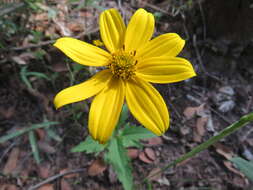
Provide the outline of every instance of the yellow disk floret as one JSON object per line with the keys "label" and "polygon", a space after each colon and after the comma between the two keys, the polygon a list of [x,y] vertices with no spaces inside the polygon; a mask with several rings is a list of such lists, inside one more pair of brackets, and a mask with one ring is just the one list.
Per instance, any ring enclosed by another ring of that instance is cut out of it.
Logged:
{"label": "yellow disk floret", "polygon": [[123,80],[127,80],[130,79],[135,73],[135,69],[136,71],[135,65],[137,64],[137,60],[135,58],[135,53],[136,52],[132,53],[125,52],[121,50],[117,52],[112,54],[112,56],[110,60],[109,67],[111,70],[111,71],[115,77],[125,79]]}

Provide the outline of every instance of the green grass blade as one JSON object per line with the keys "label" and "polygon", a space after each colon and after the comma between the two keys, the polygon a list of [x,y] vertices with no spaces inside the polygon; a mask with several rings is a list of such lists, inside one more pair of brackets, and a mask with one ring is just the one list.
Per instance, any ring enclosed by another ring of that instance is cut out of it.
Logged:
{"label": "green grass blade", "polygon": [[41,161],[38,148],[37,141],[34,131],[29,131],[29,140],[32,150],[33,156],[37,164],[39,164]]}
{"label": "green grass blade", "polygon": [[[161,171],[156,173],[149,177],[152,177],[168,169],[169,168],[174,166],[184,161],[189,158],[190,158],[194,156],[200,152],[206,149],[210,146],[222,139],[236,131],[246,125],[253,121],[253,112],[252,112],[240,118],[239,121],[236,122],[232,124],[226,128],[222,130],[219,134],[210,138],[210,139],[203,143],[199,145],[194,148],[189,152],[180,157],[174,161],[163,168],[162,169]],[[149,179],[145,178],[144,181],[148,180]]]}
{"label": "green grass blade", "polygon": [[6,141],[19,136],[24,134],[28,132],[39,128],[48,127],[52,125],[55,125],[59,123],[57,122],[47,122],[49,121],[38,124],[34,124],[30,127],[27,127],[19,130],[10,134],[6,135],[2,137],[0,137],[0,143],[2,143],[6,142]]}

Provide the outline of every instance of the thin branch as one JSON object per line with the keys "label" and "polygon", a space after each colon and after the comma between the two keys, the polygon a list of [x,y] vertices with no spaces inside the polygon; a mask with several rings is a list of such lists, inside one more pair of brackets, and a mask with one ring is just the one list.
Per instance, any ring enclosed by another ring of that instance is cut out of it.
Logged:
{"label": "thin branch", "polygon": [[[33,48],[39,47],[46,46],[50,44],[52,44],[57,40],[48,40],[50,41],[46,41],[35,44],[28,45],[23,47],[13,47],[5,50],[8,51],[17,51]],[[89,35],[93,33],[95,33],[99,31],[99,30],[98,26],[97,28],[95,28],[87,32],[83,32],[76,36],[73,37],[75,38],[80,38],[84,36]]]}
{"label": "thin branch", "polygon": [[59,174],[52,176],[41,182],[27,189],[30,190],[35,190],[44,185],[53,181],[66,175],[69,175],[70,174],[83,172],[87,169],[85,168],[78,168],[80,169],[76,169],[72,170]]}

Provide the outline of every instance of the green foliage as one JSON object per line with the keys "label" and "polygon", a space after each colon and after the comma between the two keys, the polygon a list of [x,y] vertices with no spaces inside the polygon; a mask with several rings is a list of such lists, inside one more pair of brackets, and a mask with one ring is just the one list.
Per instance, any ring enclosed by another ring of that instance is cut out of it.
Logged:
{"label": "green foliage", "polygon": [[128,122],[124,127],[120,134],[121,138],[122,136],[123,145],[126,147],[142,147],[141,143],[139,141],[143,139],[155,137],[157,136],[145,128],[141,126],[130,125]]}
{"label": "green foliage", "polygon": [[38,78],[43,78],[47,80],[50,80],[50,78],[46,75],[42,73],[38,72],[30,72],[27,70],[27,66],[23,66],[25,67],[22,67],[20,73],[21,79],[26,85],[29,89],[33,89],[32,86],[32,85],[28,78],[30,76],[34,76]]}
{"label": "green foliage", "polygon": [[25,134],[28,133],[29,140],[31,147],[32,151],[35,161],[39,164],[41,161],[39,153],[38,144],[37,146],[37,141],[34,130],[41,128],[47,129],[52,126],[58,124],[58,122],[43,121],[45,122],[38,124],[33,124],[29,127],[24,128],[16,131],[12,133],[5,135],[1,137],[0,138],[0,144]]}
{"label": "green foliage", "polygon": [[250,162],[240,157],[235,157],[229,160],[232,161],[240,171],[244,174],[253,182],[253,161],[250,161]]}
{"label": "green foliage", "polygon": [[106,161],[111,164],[113,168],[117,174],[118,178],[121,182],[122,183],[125,190],[132,190],[133,188],[133,183],[132,168],[130,164],[130,160],[128,156],[125,148],[123,145],[121,138],[114,138],[110,141],[110,145],[108,147],[108,152],[106,152],[105,157]]}
{"label": "green foliage", "polygon": [[105,145],[102,145],[98,143],[99,142],[93,140],[89,135],[85,140],[85,141],[82,142],[78,145],[71,149],[71,152],[82,152],[91,153],[95,153],[97,154],[105,149]]}
{"label": "green foliage", "polygon": [[37,141],[34,131],[29,131],[28,136],[29,136],[29,140],[31,147],[34,158],[37,163],[40,163],[41,161],[39,153],[38,144],[37,146]]}

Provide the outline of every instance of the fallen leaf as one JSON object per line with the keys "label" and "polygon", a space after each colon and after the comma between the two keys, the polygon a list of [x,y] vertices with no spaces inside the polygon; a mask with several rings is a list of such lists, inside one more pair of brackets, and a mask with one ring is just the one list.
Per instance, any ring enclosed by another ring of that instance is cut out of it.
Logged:
{"label": "fallen leaf", "polygon": [[202,137],[203,137],[206,131],[205,127],[204,127],[206,124],[208,120],[208,117],[201,117],[197,119],[196,126],[194,129],[194,141],[196,142],[200,142],[202,141]]}
{"label": "fallen leaf", "polygon": [[232,100],[229,100],[221,102],[218,108],[218,110],[224,113],[225,113],[232,110],[235,106],[235,102]]}
{"label": "fallen leaf", "polygon": [[6,175],[10,174],[16,169],[17,165],[18,159],[20,152],[19,148],[13,148],[10,154],[9,155],[7,163],[6,162],[5,166],[3,170],[3,173]]}
{"label": "fallen leaf", "polygon": [[148,145],[154,146],[163,144],[162,138],[160,137],[155,137],[147,139]]}
{"label": "fallen leaf", "polygon": [[155,151],[151,148],[145,148],[144,152],[145,152],[146,155],[150,160],[155,161],[156,160],[156,156]]}
{"label": "fallen leaf", "polygon": [[68,182],[66,180],[62,179],[61,182],[61,190],[72,190],[72,188]]}
{"label": "fallen leaf", "polygon": [[184,111],[183,113],[187,120],[188,118],[188,120],[194,117],[196,113],[196,107],[187,107]]}
{"label": "fallen leaf", "polygon": [[46,184],[37,189],[38,190],[54,190],[53,185],[51,184]]}
{"label": "fallen leaf", "polygon": [[94,176],[98,175],[102,173],[106,170],[107,167],[103,160],[99,159],[98,159],[94,161],[90,166],[88,170],[88,175],[90,176]]}
{"label": "fallen leaf", "polygon": [[42,178],[44,179],[49,177],[50,175],[50,171],[51,167],[50,163],[47,162],[39,165],[38,166],[38,175]]}
{"label": "fallen leaf", "polygon": [[36,129],[36,131],[35,129],[36,133],[38,136],[39,137],[38,140],[43,140],[44,139],[46,134],[45,135],[45,130],[43,129]]}
{"label": "fallen leaf", "polygon": [[189,119],[187,120],[191,119],[196,115],[202,116],[204,112],[205,103],[204,105],[204,103],[199,106],[195,107],[187,107],[184,111],[183,113],[186,118],[187,119]]}
{"label": "fallen leaf", "polygon": [[236,174],[240,175],[241,177],[245,177],[244,174],[243,175],[240,171],[233,167],[233,164],[229,161],[223,161],[224,165],[228,168],[227,169]]}
{"label": "fallen leaf", "polygon": [[234,156],[234,152],[233,154],[232,149],[220,143],[216,143],[214,146],[217,153],[218,153],[223,156],[228,160],[229,160]]}
{"label": "fallen leaf", "polygon": [[128,156],[132,159],[136,159],[137,158],[139,154],[139,150],[135,148],[128,148],[127,151]]}
{"label": "fallen leaf", "polygon": [[145,153],[143,152],[142,151],[139,155],[139,159],[144,162],[149,164],[153,163],[153,160],[149,159]]}

